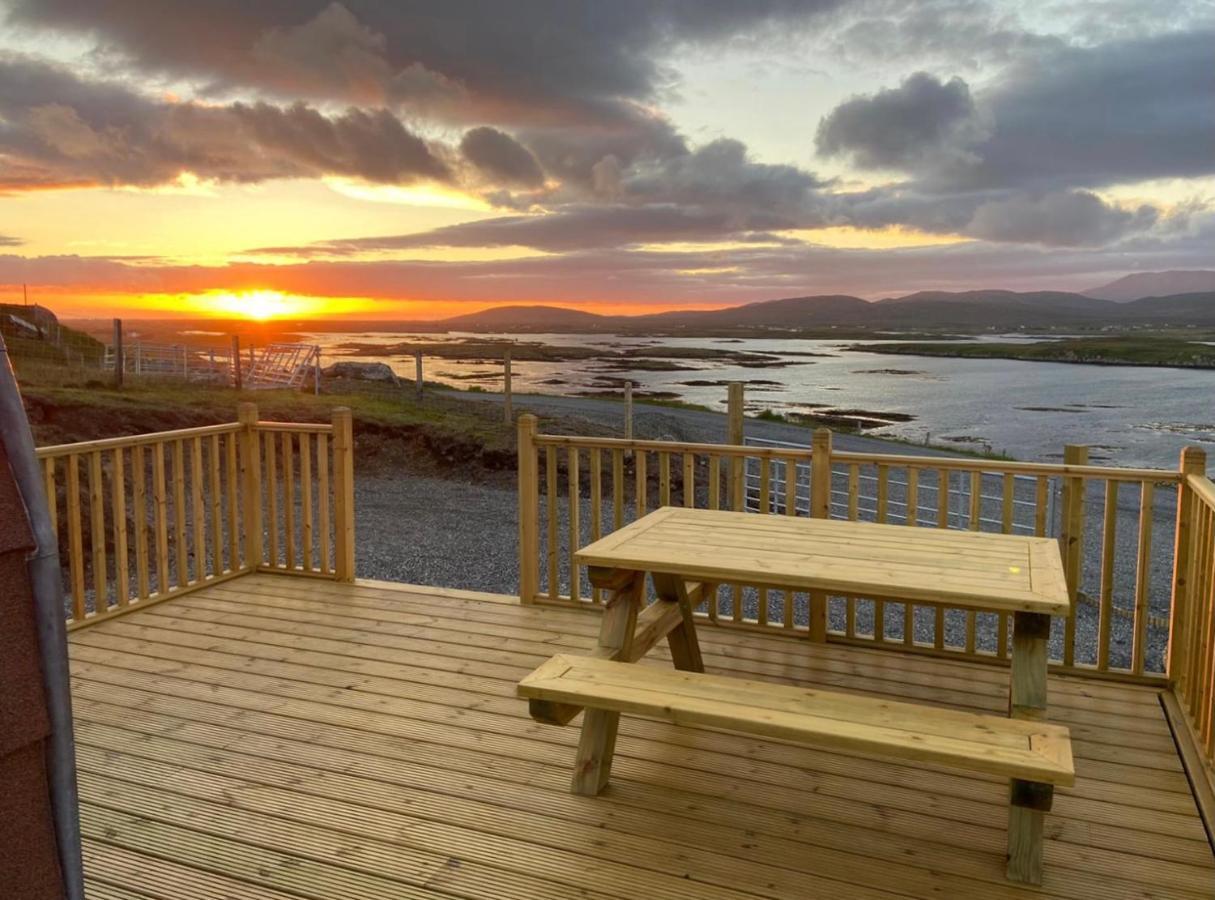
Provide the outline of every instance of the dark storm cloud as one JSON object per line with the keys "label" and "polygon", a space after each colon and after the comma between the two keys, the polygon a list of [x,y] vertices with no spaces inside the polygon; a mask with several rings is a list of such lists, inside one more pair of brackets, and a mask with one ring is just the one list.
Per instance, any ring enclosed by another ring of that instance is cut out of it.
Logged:
{"label": "dark storm cloud", "polygon": [[352,109],[329,116],[299,102],[285,108],[264,103],[215,105],[161,101],[139,95],[118,84],[82,81],[63,69],[24,57],[0,57],[0,153],[8,158],[0,173],[0,190],[79,183],[146,185],[166,184],[186,170],[202,178],[247,182],[283,177],[316,177],[330,173],[389,183],[448,178],[448,169],[431,148],[388,111]]}
{"label": "dark storm cloud", "polygon": [[1024,188],[1045,191],[1123,183],[1166,177],[1193,177],[1215,173],[1215,65],[1211,65],[1215,31],[1172,33],[1091,47],[1053,47],[1049,52],[1033,54],[1004,70],[996,83],[973,96],[959,77],[946,82],[920,72],[898,87],[845,101],[821,121],[817,146],[823,154],[846,154],[860,167],[901,169],[920,177],[924,189],[936,191]]}
{"label": "dark storm cloud", "polygon": [[1215,31],[1192,31],[1084,48],[1065,48],[1044,59],[1021,63],[1008,70],[998,84],[980,94],[979,103],[988,110],[993,127],[989,138],[973,149],[979,161],[965,176],[979,186],[1091,187],[1156,178],[1204,176],[1215,172]]}
{"label": "dark storm cloud", "polygon": [[501,183],[526,187],[538,187],[544,183],[544,175],[534,155],[511,136],[491,127],[482,126],[468,131],[461,140],[460,149],[466,159],[489,177]]}
{"label": "dark storm cloud", "polygon": [[370,92],[407,101],[420,94],[445,110],[461,121],[549,124],[610,116],[618,100],[651,100],[668,76],[656,60],[661,50],[681,43],[713,41],[778,23],[803,20],[840,5],[840,0],[622,0],[591,5],[557,0],[504,3],[494,0],[346,0],[341,4],[320,0],[159,0],[153,4],[140,0],[11,0],[13,22],[91,36],[133,68],[209,82],[215,89],[250,88],[363,103]]}
{"label": "dark storm cloud", "polygon": [[1159,214],[1154,207],[1143,205],[1132,211],[1109,205],[1088,191],[1051,193],[1036,197],[1017,195],[1006,199],[987,202],[979,206],[966,229],[966,234],[986,240],[1025,243],[1038,243],[1056,246],[1104,246],[1133,233],[1145,230],[1155,224]]}
{"label": "dark storm cloud", "polygon": [[983,137],[980,119],[968,86],[962,79],[955,77],[944,83],[928,73],[918,72],[907,78],[899,87],[879,91],[872,95],[855,97],[839,105],[820,122],[816,136],[816,148],[823,156],[849,156],[856,165],[865,168],[917,169],[926,164],[941,165],[943,156],[952,158]]}

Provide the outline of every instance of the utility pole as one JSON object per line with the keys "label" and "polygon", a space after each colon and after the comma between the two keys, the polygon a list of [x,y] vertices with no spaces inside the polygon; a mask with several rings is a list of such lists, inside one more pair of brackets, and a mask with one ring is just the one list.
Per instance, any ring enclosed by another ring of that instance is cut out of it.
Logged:
{"label": "utility pole", "polygon": [[234,333],[231,337],[231,357],[233,382],[235,390],[240,391],[242,388],[242,374],[240,353],[239,336]]}
{"label": "utility pole", "polygon": [[124,383],[124,373],[125,367],[123,341],[122,321],[118,318],[113,318],[114,371],[114,384],[116,388],[121,389]]}
{"label": "utility pole", "polygon": [[504,350],[504,396],[503,401],[505,422],[509,424],[512,420],[513,416],[512,405],[512,379],[511,350],[508,345]]}

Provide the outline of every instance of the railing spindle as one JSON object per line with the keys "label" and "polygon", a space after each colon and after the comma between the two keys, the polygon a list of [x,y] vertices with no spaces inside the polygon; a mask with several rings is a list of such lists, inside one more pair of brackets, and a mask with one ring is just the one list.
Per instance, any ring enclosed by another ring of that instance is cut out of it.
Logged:
{"label": "railing spindle", "polygon": [[1136,566],[1132,651],[1132,673],[1141,674],[1144,669],[1148,624],[1150,609],[1148,593],[1150,585],[1150,562],[1154,496],[1154,484],[1147,480],[1140,482],[1140,511]]}
{"label": "railing spindle", "polygon": [[314,537],[312,467],[312,449],[310,437],[306,432],[298,435],[299,444],[300,466],[302,566],[305,571],[314,571]]}
{"label": "railing spindle", "polygon": [[569,525],[568,562],[570,577],[570,600],[576,603],[580,601],[581,591],[581,578],[580,567],[575,560],[574,555],[580,548],[580,453],[578,449],[570,447],[568,451],[567,462],[568,509]]}
{"label": "railing spindle", "polygon": [[212,560],[208,577],[218,576],[224,571],[223,556],[224,544],[223,533],[221,480],[220,475],[220,451],[221,445],[220,436],[216,434],[211,436],[208,449],[208,461],[211,543]]}
{"label": "railing spindle", "polygon": [[1098,613],[1098,641],[1096,663],[1099,669],[1105,669],[1109,667],[1110,642],[1112,623],[1118,501],[1119,482],[1109,478],[1106,483],[1102,530],[1102,545],[1100,590]]}
{"label": "railing spindle", "polygon": [[86,616],[82,523],[80,496],[79,461],[77,454],[71,454],[67,460],[67,490],[66,501],[68,524],[70,581],[71,585],[73,620],[82,621]]}
{"label": "railing spindle", "polygon": [[[111,493],[111,508],[113,520],[115,583],[115,601],[117,606],[126,606],[129,601],[129,556],[128,551],[125,471],[124,462],[124,450],[116,447],[112,452]],[[98,611],[103,611],[103,607],[99,606]]]}
{"label": "railing spindle", "polygon": [[153,446],[153,511],[157,560],[158,587],[157,594],[163,596],[170,591],[170,557],[169,546],[165,456],[163,443],[159,442]]}
{"label": "railing spindle", "polygon": [[146,479],[147,478],[145,448],[141,445],[134,445],[131,450],[132,492],[132,508],[135,542],[136,578],[136,594],[138,601],[146,600],[150,594],[150,562],[148,552],[148,537]]}
{"label": "railing spindle", "polygon": [[548,446],[545,453],[546,466],[545,477],[546,481],[547,551],[548,599],[555,602],[560,595],[559,588],[557,497],[557,456],[555,447]]}
{"label": "railing spindle", "polygon": [[330,526],[329,443],[327,435],[320,433],[316,439],[318,493],[317,494],[318,508],[317,517],[320,572],[324,574],[330,574]]}
{"label": "railing spindle", "polygon": [[107,608],[107,567],[105,537],[105,522],[103,472],[101,451],[94,451],[89,454],[89,466],[90,530],[94,601],[94,613],[104,612]]}
{"label": "railing spindle", "polygon": [[197,581],[202,581],[206,576],[206,552],[205,513],[203,505],[203,471],[201,438],[196,437],[192,440],[191,453],[191,502],[192,524],[192,545],[195,557],[195,576]]}
{"label": "railing spindle", "polygon": [[285,562],[287,570],[295,570],[297,558],[296,545],[296,512],[295,457],[293,435],[284,431],[281,436],[281,449],[283,465],[283,478],[284,492],[283,503]]}
{"label": "railing spindle", "polygon": [[276,439],[274,433],[265,432],[264,437],[267,507],[267,524],[269,564],[271,568],[280,568],[279,543],[278,484]]}
{"label": "railing spindle", "polygon": [[184,459],[184,445],[182,439],[173,441],[174,526],[174,533],[176,553],[176,587],[183,588],[189,583],[188,560],[188,548],[186,536],[186,503],[185,496],[186,474]]}
{"label": "railing spindle", "polygon": [[[602,458],[600,448],[592,448],[589,453],[591,514],[591,533],[590,537],[592,542],[599,540],[602,535]],[[591,597],[593,604],[602,602],[601,592],[599,588],[592,586]]]}

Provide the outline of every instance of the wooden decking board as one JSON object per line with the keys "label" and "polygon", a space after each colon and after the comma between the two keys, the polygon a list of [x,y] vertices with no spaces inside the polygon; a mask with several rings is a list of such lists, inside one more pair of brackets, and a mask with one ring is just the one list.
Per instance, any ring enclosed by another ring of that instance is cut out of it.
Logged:
{"label": "wooden decking board", "polygon": [[[999,782],[734,736],[625,718],[613,788],[595,801],[566,794],[575,731],[532,724],[512,685],[544,655],[590,646],[598,622],[588,611],[527,607],[474,594],[381,584],[347,586],[279,575],[257,575],[218,585],[71,635],[84,790],[91,824],[88,871],[102,899],[321,896],[314,885],[283,884],[278,862],[304,860],[338,897],[407,896],[524,897],[602,896],[838,897],[1026,896],[1002,880],[1003,787]],[[1059,790],[1047,827],[1045,896],[1098,900],[1126,897],[1215,897],[1215,865],[1177,759],[1159,741],[1164,719],[1149,688],[1051,677],[1051,717],[1076,731],[1077,790]],[[700,628],[707,662],[719,672],[834,689],[859,682],[879,694],[992,711],[1001,705],[1001,669],[705,627]],[[274,850],[253,845],[251,827],[283,821]],[[339,861],[326,855],[325,830],[333,831],[333,846],[369,848]],[[1141,784],[1119,776],[1150,764]],[[464,851],[473,838],[482,843],[480,861]],[[702,881],[677,877],[693,861]],[[951,685],[933,694],[933,671]],[[377,894],[388,882],[410,890]],[[644,847],[658,848],[653,859],[639,860]]]}
{"label": "wooden decking board", "polygon": [[[274,677],[297,678],[329,685],[348,685],[352,672],[339,667],[346,657],[306,653],[292,661],[290,652],[277,651],[271,646],[264,652],[255,640],[244,646],[257,652],[256,668],[250,669],[247,659],[232,660],[231,642],[211,642],[205,651],[193,650],[189,634],[128,624],[121,629],[116,625],[111,632],[134,633],[136,637],[126,637],[116,633],[97,634],[80,640],[80,644],[94,649],[103,648],[166,660],[210,663]],[[465,693],[449,694],[464,676],[390,664],[381,664],[395,670],[397,675],[407,674],[416,687],[407,687],[393,678],[371,673],[365,661],[352,660],[362,677],[357,690],[394,697],[407,692],[416,697],[433,697],[438,702],[464,703]],[[1121,771],[1132,767],[1121,766],[1102,779],[1099,765],[1079,789],[1078,794],[1153,808],[1187,811],[1192,803],[1184,777],[1174,772],[1176,791],[1143,790],[1121,778]],[[478,704],[478,709],[513,716],[524,715],[519,705],[501,696],[502,683],[487,680],[483,685],[470,678],[465,690],[487,694],[488,699]],[[784,754],[787,763],[804,762],[808,759],[805,748],[786,748],[781,752],[779,744],[764,744],[765,748]],[[917,775],[918,769],[892,769],[892,780],[900,782]],[[680,737],[682,732],[666,729],[653,732],[664,737]],[[647,726],[638,723],[636,734],[648,733]],[[833,754],[821,759],[830,771]],[[1091,794],[1089,789],[1098,787],[1106,793]],[[747,749],[746,758],[755,759],[754,750]],[[262,639],[265,631],[250,634]],[[952,772],[947,783],[955,783]]]}
{"label": "wooden decking board", "polygon": [[[391,611],[412,612],[427,610],[433,615],[456,620],[465,616],[473,620],[500,625],[520,623],[508,604],[495,604],[421,594],[419,588],[374,581],[370,587],[361,582],[357,594],[342,593],[341,610],[369,610],[373,614]],[[1007,685],[1007,671],[998,666],[976,667],[968,661],[944,656],[928,658],[865,648],[850,648],[851,652],[840,659],[869,668],[961,677],[980,684]],[[727,633],[709,629],[700,637],[705,645],[717,643],[721,648],[744,656],[781,658],[794,665],[800,661],[790,656],[790,645],[803,643],[805,635],[794,637],[774,628],[768,633],[735,630]],[[1149,687],[1078,677],[1059,677],[1052,680],[1052,691],[1092,698],[1105,697],[1122,703],[1155,707],[1155,691]],[[299,587],[282,583],[300,580],[271,575],[245,579],[239,587],[238,596],[275,596],[319,602],[332,610],[335,594],[331,585],[317,581]],[[543,612],[536,624],[538,634],[546,631],[545,640],[553,634],[597,634],[597,620],[586,612],[597,613],[598,607],[572,608],[567,604],[535,607]]]}
{"label": "wooden decking board", "polygon": [[[759,862],[778,869],[778,877],[767,879],[772,886],[785,885],[780,896],[800,897],[816,883],[800,844],[776,838],[731,848],[729,834],[690,820],[675,821],[676,831],[663,830],[670,823],[635,814],[627,821],[613,822],[606,832],[587,823],[586,804],[562,803],[551,794],[542,810],[567,809],[566,821],[543,825],[550,843],[580,842],[597,834],[596,851],[612,858],[624,853],[638,864],[670,871],[684,865],[703,878],[714,874],[743,887],[766,875],[755,867]],[[242,779],[205,776],[201,780],[190,770],[182,780],[180,766],[192,766],[196,763],[170,755],[165,762],[130,757],[130,771],[96,771],[84,765],[108,786],[108,802],[145,795],[144,814],[160,819],[180,821],[192,828],[219,828],[235,834],[238,826],[256,825],[256,840],[275,849],[289,848],[300,830],[291,824],[308,816],[308,807],[291,794],[268,793],[272,804],[278,796],[282,814],[292,819],[276,829],[272,818],[244,813],[258,804],[259,791],[240,787],[240,782],[266,783],[264,769],[246,771],[253,759],[233,754],[216,757],[209,765],[215,769],[229,763]],[[833,851],[817,849],[814,864],[866,880],[875,888],[895,880],[917,892],[935,890],[949,896],[1014,898],[1024,896],[1006,882],[988,854],[942,846],[936,852],[950,853],[951,869],[965,869],[967,877],[925,866],[923,845],[909,850],[906,858],[889,860],[872,855],[883,847],[870,834],[868,842]],[[312,809],[311,815],[327,826],[359,839],[345,838],[338,851],[327,853],[319,843],[309,858],[337,857],[341,864],[376,869],[392,863],[391,845],[374,836],[395,833],[382,817],[398,807],[417,814],[416,792],[400,796],[380,782],[346,777],[355,790],[342,793],[327,777],[332,802]],[[234,795],[239,808],[225,814],[226,807],[199,799],[188,812],[180,812],[146,788],[122,783],[116,779],[148,779],[149,773],[162,789],[200,799],[199,787],[212,780],[211,797]],[[1206,871],[1194,867],[1173,865],[1166,874],[1171,883],[1199,893],[1206,884]],[[1084,891],[1069,895],[1097,900],[1109,896],[1108,890],[1095,875],[1086,881]],[[545,834],[524,821],[519,823],[531,841],[543,838]],[[709,839],[716,839],[718,849],[710,856],[701,849]],[[686,844],[671,857],[673,840]],[[280,769],[277,779],[291,778],[290,769]],[[1111,869],[1104,859],[1107,874],[1119,874],[1117,865]],[[206,807],[204,817],[197,814],[198,807]],[[786,869],[797,873],[791,881]],[[111,753],[109,762],[121,757]],[[474,808],[465,815],[479,815]]]}
{"label": "wooden decking board", "polygon": [[[597,619],[583,610],[545,607],[535,629],[522,628],[509,611],[484,604],[451,607],[451,601],[433,598],[401,601],[399,593],[380,591],[384,598],[343,597],[340,607],[334,606],[334,594],[323,585],[309,586],[311,590],[296,592],[278,576],[245,587],[245,582],[226,592],[221,586],[206,595],[209,601],[219,599],[308,615],[331,615],[404,625],[417,624],[460,630],[467,623],[484,626],[473,633],[498,635],[548,643],[593,638],[597,633]],[[892,679],[907,675],[956,681],[962,691],[996,691],[1002,701],[1008,682],[1007,670],[999,666],[977,667],[964,661],[912,656],[877,650],[854,650],[841,657],[832,646],[823,661],[809,655],[804,659],[790,658],[791,645],[802,645],[805,638],[792,638],[775,629],[771,635],[742,632],[723,633],[708,628],[701,636],[702,644],[729,653],[729,657],[762,662],[766,657],[794,667],[834,663],[854,674],[859,667],[880,672],[890,669]],[[1051,687],[1060,699],[1075,697],[1086,701],[1085,709],[1106,710],[1112,707],[1124,706],[1123,714],[1140,714],[1154,721],[1159,719],[1154,689],[1140,686],[1115,686],[1085,678],[1056,678]]]}
{"label": "wooden decking board", "polygon": [[[139,684],[137,673],[182,677],[211,690],[236,684],[258,685],[257,696],[283,696],[322,703],[332,702],[332,687],[345,687],[350,691],[341,695],[342,703],[436,723],[460,714],[465,726],[495,734],[510,733],[519,726],[510,720],[523,718],[512,705],[495,698],[476,701],[476,710],[469,711],[427,686],[415,685],[410,689],[427,700],[395,700],[391,689],[374,696],[364,693],[370,681],[335,672],[324,678],[325,670],[311,670],[323,683],[298,681],[299,672],[285,670],[284,665],[254,660],[233,670],[184,662],[191,653],[170,648],[155,656],[77,646],[74,658],[84,665],[83,677],[116,663],[125,664],[116,680]],[[634,739],[654,735],[660,740],[692,740],[696,743],[672,747],[641,745],[635,754],[670,759],[673,752],[682,754],[687,767],[728,769],[747,764],[750,776],[778,786],[813,776],[819,783],[819,790],[847,795],[851,784],[849,759],[857,758],[784,745],[785,759],[777,761],[761,761],[745,749],[756,742],[740,736],[667,727],[637,720],[627,733]],[[926,766],[906,768],[874,760],[870,764],[876,776],[883,776],[894,791],[912,779],[941,795],[940,803],[952,797],[990,802],[998,800],[999,780],[954,775],[946,769],[930,771]],[[1168,817],[1171,809],[1186,818],[1184,802],[1172,807],[1170,800],[1178,795],[1164,795],[1118,784],[1090,781],[1083,788],[1097,797],[1091,800],[1082,793],[1066,794],[1059,815],[1068,815],[1071,804],[1082,804],[1078,818],[1106,817],[1110,812],[1103,808],[1088,809],[1091,802],[1134,801],[1147,812],[1161,812],[1145,824],[1171,834],[1176,825]],[[564,747],[573,746],[573,731],[541,728],[535,738]]]}
{"label": "wooden decking board", "polygon": [[[89,701],[85,708],[88,719],[153,734],[167,733],[211,746],[240,742],[240,747],[267,747],[270,754],[305,753],[308,763],[345,772],[361,765],[386,780],[396,780],[420,759],[450,771],[458,778],[481,775],[568,794],[568,765],[557,759],[547,762],[499,756],[473,749],[326,726],[271,714],[253,714],[212,704],[177,701],[175,707],[188,706],[189,721],[112,704]],[[714,821],[732,821],[748,831],[784,838],[800,837],[803,826],[824,825],[830,840],[839,837],[848,849],[865,829],[897,822],[901,833],[919,834],[932,841],[948,840],[953,832],[941,830],[940,820],[875,805],[863,812],[857,832],[829,815],[844,802],[810,797],[805,807],[789,811],[739,801],[738,781],[690,773],[692,786],[683,792],[669,785],[679,777],[660,770],[657,783],[631,782],[603,798],[605,802],[636,806],[646,818],[656,816],[656,809],[686,814],[700,821],[711,815]],[[1059,840],[1076,842],[1069,833],[1079,828],[1080,839],[1098,846],[1121,848],[1134,843],[1138,854],[1205,866],[1211,853],[1203,840],[1150,835],[1098,824],[1064,822],[1059,829]],[[974,849],[990,838],[991,854],[1001,853],[1004,832],[985,821],[965,830],[963,847]],[[882,834],[882,841],[896,857],[913,853],[898,846],[894,835]],[[207,737],[222,728],[220,737]],[[127,693],[120,700],[139,696]]]}
{"label": "wooden decking board", "polygon": [[[150,674],[163,673],[186,677],[201,685],[258,684],[263,693],[253,692],[255,697],[284,695],[307,701],[329,702],[333,694],[326,687],[284,678],[181,663],[179,653],[166,653],[159,658],[133,654],[117,659],[128,666],[114,681],[130,680],[131,667]],[[737,736],[670,728],[663,732],[660,724],[638,722],[628,734],[637,735],[657,733],[672,741],[696,741],[683,751],[692,767],[732,767],[740,761],[715,757],[720,751],[750,760],[753,777],[761,774],[761,764],[747,748],[753,743]],[[804,777],[805,772],[798,764],[814,764],[816,760],[829,770],[814,772],[830,788],[844,790],[848,779],[846,758],[840,757],[845,765],[835,767],[843,780],[839,785],[830,773],[832,759],[812,756],[813,752],[785,746],[785,760],[763,763],[765,780],[775,784],[787,784],[790,778]],[[442,722],[463,711],[460,705],[450,709],[444,702],[410,700],[391,704],[397,715],[408,710],[425,721]],[[462,716],[466,725],[497,734],[510,733],[513,726],[502,721],[501,716],[486,712],[496,701],[479,701],[476,710]],[[383,710],[393,697],[391,693],[376,697],[356,691],[343,698],[343,703],[371,711]],[[889,781],[896,787],[911,778],[933,780],[920,771],[876,763],[887,768]],[[569,747],[573,739],[571,732],[553,729],[540,729],[537,738]],[[101,666],[114,661],[113,654],[104,652],[97,660],[92,648],[82,647],[76,651],[81,661],[92,659]],[[639,754],[659,752],[670,758],[672,748],[640,748]],[[968,783],[950,776],[943,783],[955,786],[954,794]],[[511,703],[504,715],[521,718]],[[348,676],[337,680],[348,685],[353,684]],[[428,693],[420,686],[414,689],[417,694]]]}
{"label": "wooden decking board", "polygon": [[[327,633],[342,636],[336,642],[349,652],[363,646],[414,653],[423,646],[433,651],[440,649],[468,670],[480,663],[468,658],[485,649],[497,654],[493,658],[541,662],[556,652],[585,650],[594,637],[557,637],[543,642],[510,642],[508,651],[483,629],[466,632],[460,629],[411,625],[399,626],[383,616],[375,620],[375,634],[328,624],[339,617],[334,611],[318,613],[285,606],[266,605],[259,596],[242,606],[236,598],[218,600],[207,597],[187,610],[168,609],[161,619],[191,619],[220,626],[208,633],[221,634],[224,625],[240,625],[305,638]],[[927,678],[877,678],[861,673],[837,673],[812,666],[798,667],[752,662],[720,656],[712,660],[711,669],[744,677],[761,676],[775,681],[808,678],[846,690],[868,693],[885,693],[940,704],[991,712],[1002,710],[1007,690],[1007,671],[1003,671],[1004,683],[977,690],[959,680],[943,679],[943,684],[931,684]],[[1128,716],[1115,711],[1116,703],[1098,700],[1091,709],[1081,700],[1062,693],[1052,701],[1052,709],[1068,712],[1068,724],[1074,727],[1086,723],[1117,727],[1122,737],[1118,746],[1153,747],[1172,755],[1172,744],[1167,725],[1161,722],[1157,701]],[[654,660],[666,664],[665,651],[656,651]],[[155,616],[141,617],[146,625]]]}

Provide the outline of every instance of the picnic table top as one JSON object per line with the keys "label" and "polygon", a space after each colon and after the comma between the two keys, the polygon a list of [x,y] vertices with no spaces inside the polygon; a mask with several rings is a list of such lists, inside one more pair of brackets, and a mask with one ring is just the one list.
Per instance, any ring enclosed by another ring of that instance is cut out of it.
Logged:
{"label": "picnic table top", "polygon": [[575,561],[586,566],[675,574],[709,582],[752,584],[886,600],[933,603],[996,612],[1028,612],[1067,617],[1071,607],[1058,545],[1055,539],[1012,535],[665,506],[576,552]]}

